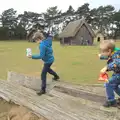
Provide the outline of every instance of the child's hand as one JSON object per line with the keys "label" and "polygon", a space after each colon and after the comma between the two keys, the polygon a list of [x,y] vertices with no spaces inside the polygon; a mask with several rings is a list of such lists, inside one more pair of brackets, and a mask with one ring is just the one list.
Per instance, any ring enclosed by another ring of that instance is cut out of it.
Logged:
{"label": "child's hand", "polygon": [[99,59],[101,56],[101,54],[98,54]]}
{"label": "child's hand", "polygon": [[106,73],[107,71],[107,67],[106,66],[102,69],[101,69],[100,73]]}
{"label": "child's hand", "polygon": [[28,58],[32,58],[32,55],[29,55]]}

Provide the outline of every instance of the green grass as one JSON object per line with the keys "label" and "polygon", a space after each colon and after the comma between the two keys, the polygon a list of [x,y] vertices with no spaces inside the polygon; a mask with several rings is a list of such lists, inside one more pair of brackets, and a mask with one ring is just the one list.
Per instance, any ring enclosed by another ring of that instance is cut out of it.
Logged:
{"label": "green grass", "polygon": [[[57,42],[53,42],[53,46],[55,58],[55,62],[52,67],[53,67],[53,69],[57,71],[61,78],[61,80],[63,80],[67,82],[78,83],[76,84],[85,83],[95,83],[99,82],[97,81],[100,69],[105,65],[105,61],[101,61],[99,60],[97,55],[98,51],[98,46],[59,46],[61,45]],[[2,79],[6,79],[7,77],[7,71],[9,70],[19,72],[30,75],[34,75],[39,76],[41,71],[43,62],[39,60],[32,60],[27,58],[26,55],[26,48],[30,47],[33,51],[33,53],[38,53],[39,51],[36,43],[31,43],[23,41],[1,41],[0,44],[0,78]],[[50,74],[48,77],[51,78]]]}

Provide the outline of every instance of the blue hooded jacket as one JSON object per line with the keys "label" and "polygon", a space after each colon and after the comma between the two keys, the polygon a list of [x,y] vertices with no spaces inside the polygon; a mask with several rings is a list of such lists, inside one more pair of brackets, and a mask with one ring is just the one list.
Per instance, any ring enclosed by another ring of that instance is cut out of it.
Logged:
{"label": "blue hooded jacket", "polygon": [[41,42],[39,46],[40,52],[40,54],[36,55],[32,55],[32,59],[41,59],[45,62],[43,63],[50,63],[54,62],[54,59],[52,45],[52,37],[47,37],[46,39]]}

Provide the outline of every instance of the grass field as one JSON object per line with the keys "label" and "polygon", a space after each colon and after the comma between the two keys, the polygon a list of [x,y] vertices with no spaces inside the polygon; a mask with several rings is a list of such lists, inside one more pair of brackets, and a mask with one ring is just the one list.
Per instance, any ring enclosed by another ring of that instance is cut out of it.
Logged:
{"label": "grass field", "polygon": [[[78,84],[83,83],[95,83],[99,82],[97,80],[99,73],[100,69],[105,65],[105,61],[101,61],[99,60],[97,55],[98,51],[98,46],[60,46],[59,42],[53,42],[53,46],[55,58],[55,62],[52,67],[52,68],[58,72],[61,78],[61,80]],[[32,75],[39,76],[41,71],[43,62],[39,60],[32,60],[27,58],[26,55],[26,48],[30,47],[31,48],[32,48],[33,53],[39,53],[39,51],[36,43],[31,43],[23,41],[14,41],[8,42],[10,41],[4,41],[6,42],[1,41],[0,44],[0,78],[2,79],[6,79],[8,70],[24,73],[28,75]],[[120,46],[118,43],[116,44],[119,46]],[[47,76],[50,78],[51,78],[51,76]]]}

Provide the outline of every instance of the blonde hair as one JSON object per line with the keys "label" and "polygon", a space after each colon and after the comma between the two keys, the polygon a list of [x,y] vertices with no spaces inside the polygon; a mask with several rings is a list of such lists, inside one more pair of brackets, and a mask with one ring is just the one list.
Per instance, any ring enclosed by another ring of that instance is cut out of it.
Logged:
{"label": "blonde hair", "polygon": [[114,40],[103,40],[102,42],[101,40],[100,47],[103,51],[108,51],[110,48],[112,52],[113,50],[114,52],[115,47],[115,43]]}
{"label": "blonde hair", "polygon": [[46,38],[44,36],[43,33],[39,32],[36,32],[35,34],[34,32],[33,39],[35,40],[39,39],[42,40]]}

